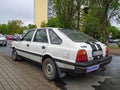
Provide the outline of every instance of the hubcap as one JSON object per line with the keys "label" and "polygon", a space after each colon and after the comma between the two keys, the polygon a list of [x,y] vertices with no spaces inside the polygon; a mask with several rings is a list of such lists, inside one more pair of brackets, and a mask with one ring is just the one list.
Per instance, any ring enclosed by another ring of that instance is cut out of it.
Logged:
{"label": "hubcap", "polygon": [[47,64],[46,69],[46,71],[50,76],[53,72],[53,68],[51,64]]}

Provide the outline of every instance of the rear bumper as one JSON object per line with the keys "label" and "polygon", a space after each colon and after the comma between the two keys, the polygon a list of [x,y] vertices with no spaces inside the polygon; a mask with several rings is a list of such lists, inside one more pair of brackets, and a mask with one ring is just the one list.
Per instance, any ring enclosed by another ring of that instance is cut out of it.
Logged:
{"label": "rear bumper", "polygon": [[92,66],[99,65],[99,69],[100,68],[110,63],[112,59],[112,56],[108,56],[108,57],[100,59],[95,60],[88,62],[76,63],[75,68],[75,73],[86,73],[87,69],[88,68]]}
{"label": "rear bumper", "polygon": [[[63,69],[68,72],[71,72],[74,73],[72,72],[77,73],[87,73],[87,69],[90,67],[97,65],[99,65],[99,68],[97,69],[99,69],[110,63],[112,59],[112,56],[109,56],[104,58],[93,60],[94,61],[84,62],[76,63],[74,64],[75,68],[74,70],[67,70]],[[95,71],[94,69],[93,71]],[[92,72],[92,71],[91,70],[91,72]]]}

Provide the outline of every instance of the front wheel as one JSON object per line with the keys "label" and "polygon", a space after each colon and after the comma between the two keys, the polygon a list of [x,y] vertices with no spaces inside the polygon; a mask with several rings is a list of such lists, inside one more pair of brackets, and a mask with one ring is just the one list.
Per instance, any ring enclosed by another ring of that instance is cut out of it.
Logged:
{"label": "front wheel", "polygon": [[58,79],[58,73],[56,65],[54,61],[50,58],[46,58],[43,62],[42,67],[43,72],[46,79],[50,80],[54,80]]}

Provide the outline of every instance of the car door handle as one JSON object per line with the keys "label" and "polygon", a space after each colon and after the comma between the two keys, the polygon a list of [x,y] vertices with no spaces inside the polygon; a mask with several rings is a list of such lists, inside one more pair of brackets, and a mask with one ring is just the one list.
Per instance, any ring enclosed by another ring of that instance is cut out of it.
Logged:
{"label": "car door handle", "polygon": [[27,44],[27,47],[29,47],[29,44]]}
{"label": "car door handle", "polygon": [[45,46],[42,46],[42,49],[45,49]]}

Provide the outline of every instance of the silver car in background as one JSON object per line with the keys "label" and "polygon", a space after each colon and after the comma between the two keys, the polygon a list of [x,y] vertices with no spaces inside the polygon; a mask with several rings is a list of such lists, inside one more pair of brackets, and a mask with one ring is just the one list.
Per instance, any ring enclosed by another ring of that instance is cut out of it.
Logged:
{"label": "silver car in background", "polygon": [[7,40],[1,33],[0,35],[0,45],[5,46],[7,45]]}

